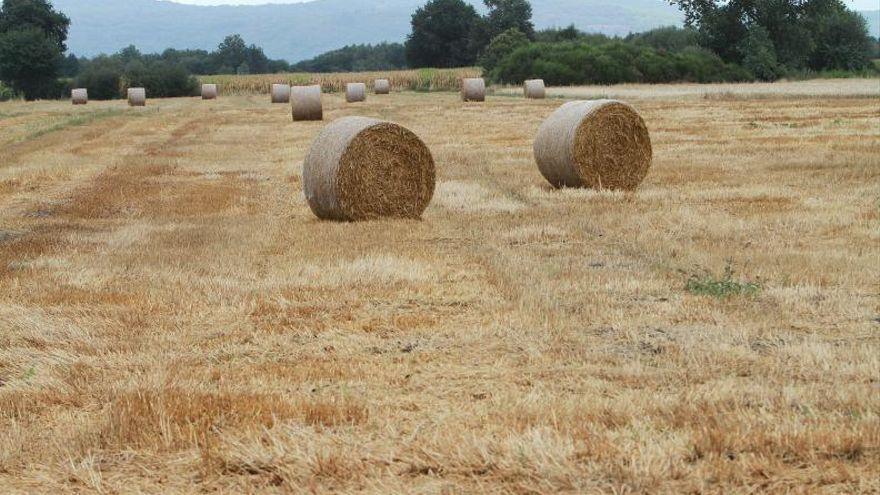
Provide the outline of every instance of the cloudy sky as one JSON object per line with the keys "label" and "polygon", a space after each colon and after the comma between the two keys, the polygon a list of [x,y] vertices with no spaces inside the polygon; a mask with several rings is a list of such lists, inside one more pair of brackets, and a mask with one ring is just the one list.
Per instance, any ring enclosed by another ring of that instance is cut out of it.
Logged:
{"label": "cloudy sky", "polygon": [[[306,0],[172,0],[178,3],[182,3],[198,5],[242,5],[246,4],[250,5],[272,3],[299,3]],[[878,8],[878,0],[844,0],[847,5],[856,10],[874,10]],[[656,0],[659,1],[666,1],[664,0]]]}

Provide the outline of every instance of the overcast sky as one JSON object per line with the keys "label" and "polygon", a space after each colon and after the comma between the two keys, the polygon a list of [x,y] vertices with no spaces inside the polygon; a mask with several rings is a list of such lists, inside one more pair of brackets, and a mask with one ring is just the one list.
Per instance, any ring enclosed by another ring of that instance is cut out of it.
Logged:
{"label": "overcast sky", "polygon": [[[182,3],[198,5],[241,5],[246,4],[251,5],[273,3],[299,3],[306,0],[173,0],[178,3]],[[874,10],[878,9],[878,0],[844,0],[847,5],[856,10]],[[666,1],[664,0],[656,0],[659,1]]]}

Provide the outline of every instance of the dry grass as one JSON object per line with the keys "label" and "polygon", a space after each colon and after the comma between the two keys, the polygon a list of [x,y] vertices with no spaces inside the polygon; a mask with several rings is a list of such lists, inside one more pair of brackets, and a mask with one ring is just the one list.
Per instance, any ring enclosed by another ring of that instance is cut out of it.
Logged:
{"label": "dry grass", "polygon": [[[559,101],[493,98],[479,107],[459,102],[458,94],[399,94],[350,108],[339,94],[324,96],[327,120],[357,113],[401,123],[426,140],[437,162],[438,193],[421,220],[339,224],[316,221],[301,195],[301,163],[322,122],[290,123],[289,107],[270,105],[264,96],[152,101],[147,109],[128,109],[123,102],[1,104],[0,197],[0,492],[527,493],[743,493],[877,493],[880,489],[880,99],[845,93],[850,81],[827,81],[816,98],[790,98],[802,85],[779,84],[760,98],[656,98],[652,87],[626,89],[652,131],[655,165],[636,194],[549,189],[531,159],[531,138]],[[708,287],[756,284],[758,291],[725,294],[687,290],[695,276]]]}

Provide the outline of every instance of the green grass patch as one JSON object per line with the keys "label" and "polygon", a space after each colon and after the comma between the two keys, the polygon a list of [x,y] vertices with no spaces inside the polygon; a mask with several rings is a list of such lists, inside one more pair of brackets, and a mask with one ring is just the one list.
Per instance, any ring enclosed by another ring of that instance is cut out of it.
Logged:
{"label": "green grass patch", "polygon": [[690,293],[696,295],[709,296],[719,298],[727,298],[733,296],[755,296],[761,291],[762,287],[760,283],[751,281],[735,279],[735,275],[732,263],[728,262],[725,267],[723,275],[719,277],[707,272],[699,274],[692,274],[686,282],[685,289]]}

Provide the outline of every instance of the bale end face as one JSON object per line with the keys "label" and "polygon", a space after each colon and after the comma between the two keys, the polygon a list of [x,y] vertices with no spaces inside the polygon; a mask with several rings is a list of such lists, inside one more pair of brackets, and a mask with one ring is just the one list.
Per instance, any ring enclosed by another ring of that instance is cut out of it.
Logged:
{"label": "bale end face", "polygon": [[71,97],[73,105],[83,105],[87,104],[88,100],[88,96],[87,89],[81,88],[76,88],[71,91]]}
{"label": "bale end face", "polygon": [[292,116],[294,121],[302,121],[323,120],[323,113],[321,97],[321,87],[318,85],[310,86],[295,86],[291,88]]}
{"label": "bale end face", "polygon": [[285,103],[290,103],[290,97],[291,89],[290,85],[284,84],[272,84],[270,92],[270,96],[272,104]]}
{"label": "bale end face", "polygon": [[462,80],[461,93],[462,100],[466,102],[481,102],[485,101],[486,88],[485,87],[485,80],[482,78],[466,78]]}
{"label": "bale end face", "polygon": [[325,127],[314,141],[304,163],[303,172],[304,193],[313,212],[321,219],[353,221],[383,218],[419,218],[432,198],[435,185],[435,165],[429,150],[415,134],[400,125],[362,117],[347,117],[336,121]]}
{"label": "bale end face", "polygon": [[545,85],[543,79],[535,79],[531,80],[526,80],[524,83],[524,93],[526,98],[531,99],[544,99],[546,95]]}
{"label": "bale end face", "polygon": [[129,106],[137,107],[146,105],[146,95],[145,88],[129,88],[127,93]]}
{"label": "bale end face", "polygon": [[201,96],[203,100],[212,100],[218,98],[218,89],[216,84],[203,84],[201,87]]}
{"label": "bale end face", "polygon": [[375,94],[380,95],[385,95],[390,94],[390,83],[388,79],[376,79],[374,82],[374,90]]}
{"label": "bale end face", "polygon": [[651,165],[652,157],[652,146],[648,130],[642,118],[630,105],[614,100],[571,101],[558,108],[540,127],[534,145],[535,158],[542,174],[554,187],[584,187],[596,189],[633,190],[643,181]]}
{"label": "bale end face", "polygon": [[346,99],[347,103],[362,102],[366,100],[366,83],[347,83],[346,88]]}

